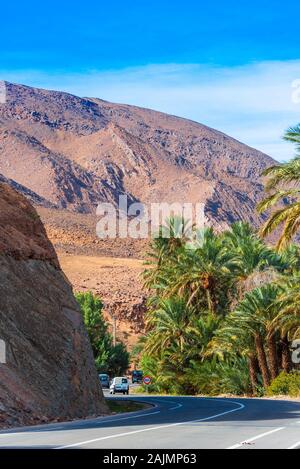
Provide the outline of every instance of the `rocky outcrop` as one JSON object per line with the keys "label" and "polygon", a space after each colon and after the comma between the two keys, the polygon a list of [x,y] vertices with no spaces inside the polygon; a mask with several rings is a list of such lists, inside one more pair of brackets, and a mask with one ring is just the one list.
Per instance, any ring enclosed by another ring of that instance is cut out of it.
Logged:
{"label": "rocky outcrop", "polygon": [[70,284],[61,270],[55,251],[48,239],[43,226],[35,210],[25,198],[7,185],[0,183],[0,339],[6,342],[6,363],[0,365],[0,426],[4,427],[30,424],[47,421],[82,418],[108,412],[99,384],[88,337],[84,328],[81,315],[73,295]]}

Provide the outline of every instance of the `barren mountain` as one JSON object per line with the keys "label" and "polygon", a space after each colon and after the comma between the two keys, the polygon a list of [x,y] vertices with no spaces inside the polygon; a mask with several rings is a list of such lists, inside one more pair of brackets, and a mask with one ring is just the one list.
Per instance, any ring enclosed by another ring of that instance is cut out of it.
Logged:
{"label": "barren mountain", "polygon": [[93,213],[97,202],[107,200],[116,202],[119,194],[127,193],[130,199],[145,202],[204,202],[207,218],[214,224],[221,227],[235,220],[244,219],[258,225],[259,219],[255,213],[254,207],[262,192],[260,177],[262,170],[274,162],[271,158],[217,131],[195,122],[154,111],[126,105],[112,104],[99,99],[81,98],[65,93],[43,90],[7,83],[7,103],[0,106],[0,173],[24,186],[58,207],[78,212]]}

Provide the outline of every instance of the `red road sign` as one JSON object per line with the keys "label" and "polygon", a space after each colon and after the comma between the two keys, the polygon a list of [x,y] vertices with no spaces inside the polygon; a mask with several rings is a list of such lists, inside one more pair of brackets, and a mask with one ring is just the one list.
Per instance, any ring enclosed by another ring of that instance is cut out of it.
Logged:
{"label": "red road sign", "polygon": [[145,385],[150,385],[152,380],[150,376],[146,375],[145,377],[144,375],[143,382]]}

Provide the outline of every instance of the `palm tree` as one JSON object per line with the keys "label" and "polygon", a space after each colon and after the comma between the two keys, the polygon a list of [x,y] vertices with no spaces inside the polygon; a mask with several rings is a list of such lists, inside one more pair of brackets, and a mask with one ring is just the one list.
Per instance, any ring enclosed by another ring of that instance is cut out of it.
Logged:
{"label": "palm tree", "polygon": [[236,265],[236,259],[234,253],[224,248],[221,237],[216,236],[211,228],[207,228],[198,233],[198,238],[194,245],[186,246],[179,255],[175,266],[168,271],[169,284],[166,290],[166,294],[174,295],[175,294],[185,297],[188,305],[197,307],[200,310],[209,310],[214,316],[219,312],[224,313],[224,308],[228,300],[228,293],[233,282]]}
{"label": "palm tree", "polygon": [[277,302],[277,307],[278,313],[274,319],[274,327],[281,331],[281,367],[286,373],[290,372],[292,367],[291,356],[291,352],[289,348],[289,341],[295,339],[300,336],[300,275],[299,272],[294,274],[294,276],[288,278],[288,281],[283,286],[283,291]]}
{"label": "palm tree", "polygon": [[[245,294],[244,298],[237,307],[234,314],[234,319],[240,326],[245,328],[249,334],[253,337],[256,349],[257,356],[263,379],[265,388],[270,385],[270,378],[274,379],[278,376],[277,347],[276,336],[277,330],[274,323],[274,319],[279,314],[276,306],[281,290],[277,285],[269,284]],[[265,343],[267,344],[269,363],[268,362],[265,347]]]}
{"label": "palm tree", "polygon": [[162,299],[156,309],[148,312],[146,319],[146,329],[150,331],[146,342],[145,349],[146,352],[151,354],[160,353],[165,350],[173,344],[177,346],[179,351],[182,353],[188,336],[188,327],[190,318],[193,314],[193,310],[187,306],[183,298],[177,297],[171,297],[173,298]]}
{"label": "palm tree", "polygon": [[262,213],[275,206],[275,210],[270,216],[261,229],[261,234],[263,237],[267,236],[280,226],[283,225],[282,232],[277,244],[278,250],[282,250],[292,239],[298,231],[300,223],[300,191],[299,187],[300,175],[300,123],[296,126],[289,129],[285,132],[284,139],[295,144],[296,144],[297,156],[289,162],[282,164],[273,166],[264,171],[263,175],[269,178],[265,188],[267,196],[258,206],[258,211]]}
{"label": "palm tree", "polygon": [[232,358],[241,357],[245,357],[248,361],[249,376],[252,389],[252,394],[255,395],[259,384],[258,377],[260,371],[256,355],[255,343],[252,336],[248,332],[246,328],[235,320],[235,313],[232,313],[227,316],[222,326],[216,331],[215,336],[210,343],[206,355],[209,356],[212,354],[219,357],[223,362],[228,357]]}
{"label": "palm tree", "polygon": [[281,259],[285,266],[284,269],[287,274],[291,274],[293,275],[298,274],[296,273],[300,271],[300,249],[299,245],[293,243],[289,243],[286,247],[281,253]]}
{"label": "palm tree", "polygon": [[147,269],[143,272],[144,286],[149,289],[156,289],[157,293],[166,287],[166,278],[165,271],[167,267],[175,262],[177,257],[188,241],[190,233],[187,220],[186,222],[182,217],[175,216],[165,220],[165,225],[161,226],[157,235],[153,239],[150,246],[150,250],[146,255],[147,260],[145,262]]}
{"label": "palm tree", "polygon": [[274,271],[281,271],[288,266],[279,255],[273,250],[265,245],[265,244],[254,232],[252,228],[249,224],[242,222],[237,222],[232,225],[230,229],[224,233],[223,237],[226,248],[230,251],[235,253],[237,262],[235,272],[237,283],[237,301],[241,300],[245,292],[253,289],[257,286],[256,283],[261,284],[260,280],[265,283],[269,275],[269,282],[274,279]]}

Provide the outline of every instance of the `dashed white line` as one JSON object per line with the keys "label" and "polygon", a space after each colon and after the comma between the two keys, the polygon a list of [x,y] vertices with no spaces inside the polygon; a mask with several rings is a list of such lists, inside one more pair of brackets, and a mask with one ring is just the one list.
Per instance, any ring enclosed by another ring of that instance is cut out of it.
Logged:
{"label": "dashed white line", "polygon": [[246,440],[240,443],[239,443],[227,448],[228,449],[236,449],[248,444],[259,439],[274,433],[285,429],[287,427],[280,427],[267,432],[263,433],[256,436],[252,438]]}

